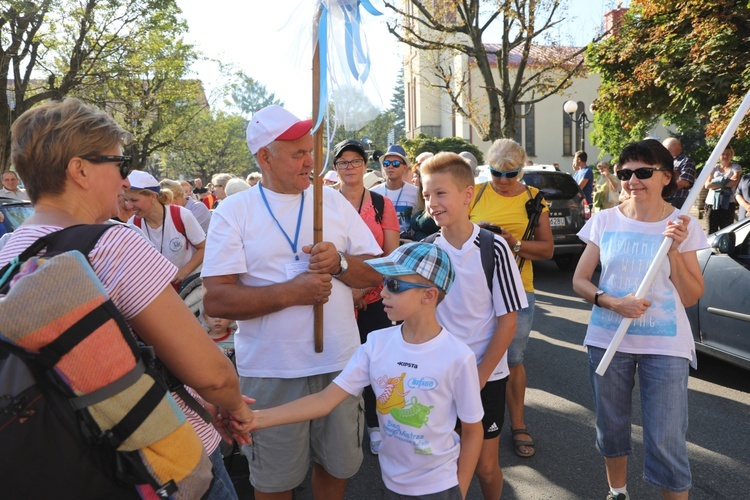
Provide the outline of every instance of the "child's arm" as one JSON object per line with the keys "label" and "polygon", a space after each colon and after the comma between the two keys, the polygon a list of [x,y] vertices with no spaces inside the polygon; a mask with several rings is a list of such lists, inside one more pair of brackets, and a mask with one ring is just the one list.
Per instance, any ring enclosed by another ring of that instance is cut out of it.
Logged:
{"label": "child's arm", "polygon": [[484,433],[481,421],[471,424],[461,421],[461,431],[460,452],[458,460],[458,477],[459,485],[463,498],[465,498],[476,468],[483,443]]}
{"label": "child's arm", "polygon": [[350,395],[335,383],[330,383],[323,391],[313,394],[304,397],[276,407],[254,411],[253,430],[275,426],[306,421],[327,415]]}
{"label": "child's arm", "polygon": [[515,311],[497,317],[497,326],[478,367],[480,388],[483,388],[495,368],[499,363],[509,346],[515,335],[517,324],[517,314]]}

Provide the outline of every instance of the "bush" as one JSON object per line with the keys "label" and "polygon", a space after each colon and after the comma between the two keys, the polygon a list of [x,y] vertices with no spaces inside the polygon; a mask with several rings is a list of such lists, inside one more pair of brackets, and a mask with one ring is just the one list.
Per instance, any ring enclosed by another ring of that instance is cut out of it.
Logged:
{"label": "bush", "polygon": [[453,152],[457,154],[466,151],[472,153],[477,159],[479,165],[484,164],[483,155],[478,147],[461,138],[455,137],[450,137],[440,138],[430,137],[424,134],[420,134],[414,139],[404,139],[401,143],[409,158],[413,160],[420,154],[424,152],[431,152],[436,154],[439,152]]}

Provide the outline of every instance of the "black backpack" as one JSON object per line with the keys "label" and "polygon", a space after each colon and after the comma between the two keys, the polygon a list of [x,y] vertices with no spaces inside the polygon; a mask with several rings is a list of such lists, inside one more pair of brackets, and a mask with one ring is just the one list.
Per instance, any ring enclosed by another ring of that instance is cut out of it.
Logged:
{"label": "black backpack", "polygon": [[[484,271],[486,282],[490,292],[492,294],[493,286],[493,275],[495,267],[494,248],[494,234],[488,230],[480,227],[479,236],[479,244],[482,267]],[[428,243],[433,243],[440,234],[439,232],[428,236],[421,241]]]}
{"label": "black backpack", "polygon": [[[141,350],[123,317],[108,297],[85,258],[103,234],[115,225],[78,225],[42,237],[0,271],[0,353],[0,468],[3,478],[1,489],[3,498],[129,499],[155,495],[162,498],[202,498],[210,488],[213,478],[211,464],[199,439],[170,397],[166,386],[141,355]],[[168,447],[167,453],[155,459],[143,453],[153,445]],[[112,352],[129,363],[109,363]],[[110,375],[85,378],[86,372]],[[102,357],[89,356],[94,346]],[[43,258],[34,257],[46,248]],[[105,385],[101,380],[115,379]]]}

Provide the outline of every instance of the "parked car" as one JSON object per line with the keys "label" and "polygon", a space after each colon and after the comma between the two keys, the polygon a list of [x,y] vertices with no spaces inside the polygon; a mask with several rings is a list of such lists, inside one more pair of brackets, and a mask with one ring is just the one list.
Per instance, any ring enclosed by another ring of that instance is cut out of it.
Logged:
{"label": "parked car", "polygon": [[561,270],[570,270],[574,269],[586,245],[578,238],[577,234],[591,215],[582,192],[578,185],[570,174],[556,170],[554,166],[548,165],[535,165],[524,168],[524,175],[521,182],[534,187],[543,192],[546,200],[549,204],[551,229],[553,234],[554,248],[553,260]]}
{"label": "parked car", "polygon": [[29,217],[34,213],[32,205],[29,201],[0,197],[0,212],[4,217],[4,221],[0,225],[0,235],[12,232]]}
{"label": "parked car", "polygon": [[698,258],[703,274],[705,285],[704,293],[696,305],[687,310],[697,350],[711,356],[750,370],[750,217],[709,235],[710,248],[698,252]]}

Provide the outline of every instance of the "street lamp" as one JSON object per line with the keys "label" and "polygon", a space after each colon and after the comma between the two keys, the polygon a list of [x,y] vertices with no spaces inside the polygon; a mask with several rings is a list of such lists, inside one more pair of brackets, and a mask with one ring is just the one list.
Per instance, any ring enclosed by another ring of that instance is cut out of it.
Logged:
{"label": "street lamp", "polygon": [[[577,117],[573,118],[578,109],[578,103],[572,100],[569,100],[564,103],[563,108],[564,112],[568,114],[572,122],[581,127],[581,151],[585,151],[585,128],[588,123],[592,123],[592,120],[590,120],[583,109]],[[593,115],[593,104],[590,110]]]}

